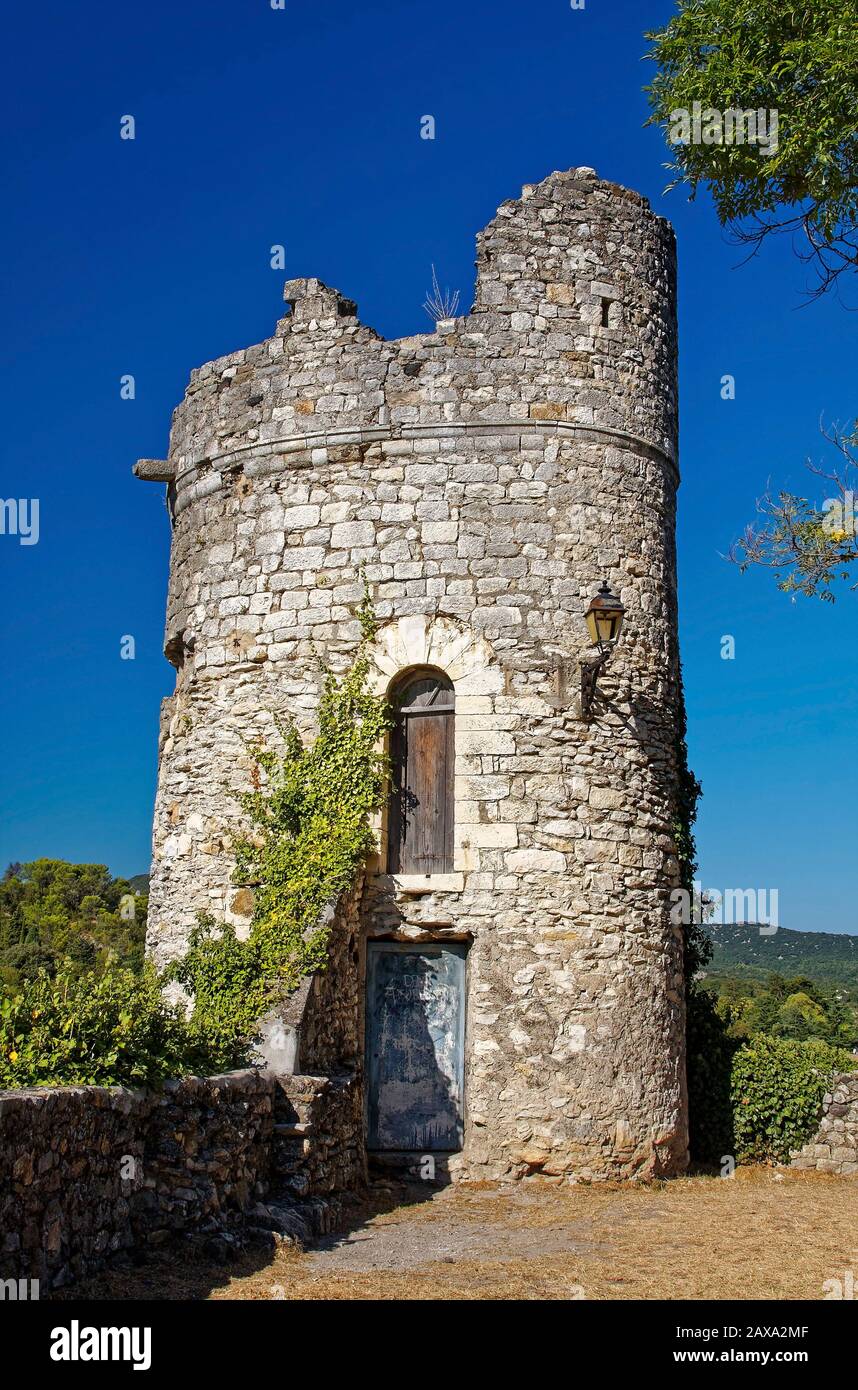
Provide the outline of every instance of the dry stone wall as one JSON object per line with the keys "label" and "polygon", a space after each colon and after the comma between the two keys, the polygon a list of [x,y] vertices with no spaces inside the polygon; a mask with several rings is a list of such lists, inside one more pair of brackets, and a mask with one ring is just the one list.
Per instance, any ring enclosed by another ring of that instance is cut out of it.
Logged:
{"label": "dry stone wall", "polygon": [[824,1097],[823,1112],[819,1129],[814,1137],[792,1160],[792,1166],[801,1169],[815,1169],[822,1172],[858,1175],[858,1072],[848,1072],[833,1078],[831,1091]]}
{"label": "dry stone wall", "polygon": [[[247,740],[276,740],[275,717],[292,715],[309,736],[319,695],[318,652],[336,670],[348,666],[361,636],[355,613],[366,575],[381,626],[372,653],[379,690],[410,665],[427,663],[447,672],[456,696],[455,864],[451,875],[417,886],[387,876],[383,851],[369,867],[354,948],[332,963],[330,998],[345,990],[360,1054],[363,960],[372,935],[469,943],[465,1147],[452,1169],[461,1176],[571,1175],[584,1177],[675,1172],[687,1159],[681,942],[669,919],[669,894],[679,879],[673,834],[681,692],[678,673],[674,544],[677,424],[674,243],[671,230],[639,196],[580,169],[553,175],[503,206],[479,238],[473,312],[427,333],[388,342],[357,321],[354,304],[314,279],[287,283],[289,310],[269,340],[200,367],[174,416],[169,460],[139,465],[139,476],[167,480],[174,527],[166,638],[178,685],[164,712],[150,905],[149,949],[161,964],[182,950],[198,910],[210,909],[246,928],[253,897],[231,883],[230,841],[250,775]],[[604,577],[621,596],[628,615],[593,724],[581,721],[577,693],[580,661],[589,655],[582,611]]]}
{"label": "dry stone wall", "polygon": [[294,1076],[282,1079],[277,1091],[273,1163],[273,1172],[278,1189],[299,1199],[345,1192],[362,1185],[366,1176],[361,1089],[353,1073],[334,1076]]}
{"label": "dry stone wall", "polygon": [[138,1183],[121,1175],[142,1162],[141,1097],[118,1089],[63,1088],[13,1092],[0,1095],[0,1274],[4,1278],[37,1279],[43,1287],[63,1283],[98,1266],[111,1254],[129,1248],[133,1242],[130,1204]]}
{"label": "dry stone wall", "polygon": [[364,1172],[350,1082],[300,1076],[279,1079],[269,1073],[249,1070],[204,1079],[191,1077],[168,1083],[161,1093],[97,1087],[35,1089],[0,1093],[0,1279],[38,1280],[43,1289],[60,1286],[101,1267],[113,1254],[159,1245],[186,1233],[218,1243],[242,1231],[270,1193],[312,1198],[359,1185]]}

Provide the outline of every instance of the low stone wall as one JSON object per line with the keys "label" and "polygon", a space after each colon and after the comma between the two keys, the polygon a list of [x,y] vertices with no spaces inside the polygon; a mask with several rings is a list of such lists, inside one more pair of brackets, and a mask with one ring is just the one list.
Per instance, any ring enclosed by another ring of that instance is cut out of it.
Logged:
{"label": "low stone wall", "polygon": [[792,1166],[802,1169],[814,1169],[825,1172],[851,1175],[858,1174],[858,1070],[834,1076],[831,1092],[825,1096],[823,1113],[819,1128],[814,1138],[799,1151],[792,1161]]}
{"label": "low stone wall", "polygon": [[116,1088],[28,1089],[0,1094],[0,1278],[37,1278],[43,1287],[63,1283],[98,1266],[110,1254],[132,1246],[131,1204],[140,1180],[148,1106],[144,1095]]}
{"label": "low stone wall", "polygon": [[280,1077],[275,1100],[275,1131],[273,1153],[273,1177],[277,1186],[299,1198],[311,1195],[326,1195],[360,1186],[366,1180],[366,1162],[363,1132],[361,1089],[354,1074],[321,1077],[297,1076]]}
{"label": "low stone wall", "polygon": [[114,1253],[161,1243],[184,1232],[213,1237],[242,1223],[245,1214],[273,1189],[299,1196],[317,1196],[355,1185],[363,1176],[357,1091],[349,1077],[278,1077],[250,1069],[211,1078],[188,1078],[168,1083],[161,1093],[97,1087],[37,1089],[0,1093],[0,1279],[38,1279],[44,1289],[60,1286],[100,1267]]}
{"label": "low stone wall", "polygon": [[132,1205],[132,1222],[137,1243],[156,1244],[184,1231],[212,1232],[231,1222],[268,1189],[273,1123],[273,1090],[271,1082],[258,1072],[248,1071],[202,1079],[193,1077],[169,1083],[163,1095],[153,1102],[146,1118],[141,1186]]}

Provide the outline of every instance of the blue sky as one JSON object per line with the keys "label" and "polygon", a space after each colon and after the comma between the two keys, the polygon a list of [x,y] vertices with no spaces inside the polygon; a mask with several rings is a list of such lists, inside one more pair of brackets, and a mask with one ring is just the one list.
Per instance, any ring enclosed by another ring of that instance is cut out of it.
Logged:
{"label": "blue sky", "polygon": [[[697,837],[705,886],[778,888],[782,926],[858,931],[850,864],[855,862],[856,597],[844,591],[834,606],[785,598],[764,573],[741,575],[721,558],[769,480],[806,491],[803,459],[826,457],[817,422],[855,416],[855,318],[831,297],[802,308],[808,273],[784,242],[770,244],[750,266],[719,229],[707,197],[667,194],[663,137],[646,128],[644,30],[668,19],[671,4],[589,0],[580,12],[563,0],[437,0],[432,4],[289,0],[281,12],[265,0],[47,4],[12,11],[4,26],[10,63],[4,82],[3,338],[4,436],[0,496],[40,498],[39,544],[1,535],[2,627],[0,861],[45,855],[106,863],[122,874],[148,867],[159,701],[172,690],[172,671],[161,652],[170,535],[161,488],[136,482],[129,471],[137,457],[165,455],[170,416],[195,365],[268,336],[282,310],[282,280],[314,274],[358,301],[361,318],[389,337],[423,330],[430,263],[470,306],[475,236],[502,201],[553,170],[583,164],[642,192],[674,223],[679,241],[682,449],[679,535],[681,626],[692,765],[705,786]],[[286,274],[269,268],[271,244],[286,245]],[[119,377],[135,375],[136,399],[120,400]],[[136,117],[136,140],[119,140],[122,115]],[[418,138],[423,114],[435,115],[436,140]],[[736,400],[720,399],[722,374],[736,376]],[[736,660],[720,659],[722,635],[735,636]],[[120,660],[120,639],[134,636],[136,660]]]}

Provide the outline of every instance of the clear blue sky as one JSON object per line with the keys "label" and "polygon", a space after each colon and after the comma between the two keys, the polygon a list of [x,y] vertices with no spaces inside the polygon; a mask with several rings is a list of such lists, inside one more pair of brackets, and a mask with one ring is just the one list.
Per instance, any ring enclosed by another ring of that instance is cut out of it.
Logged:
{"label": "clear blue sky", "polygon": [[[389,337],[423,330],[430,262],[470,305],[475,235],[502,201],[553,170],[583,164],[644,193],[676,226],[680,258],[682,465],[679,524],[681,628],[693,766],[705,785],[698,837],[705,886],[778,888],[782,926],[855,930],[856,596],[791,603],[764,574],[741,575],[721,559],[770,478],[802,491],[804,457],[825,457],[817,420],[856,415],[856,318],[830,299],[800,308],[807,274],[785,243],[770,246],[748,267],[719,230],[708,199],[663,194],[665,146],[646,120],[642,29],[663,23],[673,8],[662,0],[591,0],[578,12],[564,0],[437,0],[432,4],[291,0],[278,12],[265,0],[93,0],[81,7],[49,1],[12,10],[5,20],[3,281],[3,444],[0,496],[40,498],[40,543],[29,547],[2,535],[2,860],[50,856],[104,862],[123,874],[148,867],[159,701],[172,690],[172,672],[161,652],[169,535],[161,488],[131,478],[136,457],[165,455],[170,418],[193,366],[268,336],[281,312],[282,273],[269,268],[269,246],[286,244],[288,276],[316,275],[358,301],[361,318]],[[134,373],[137,399],[120,401],[118,379]],[[721,374],[736,376],[737,400],[720,400]],[[418,138],[422,114],[437,118],[435,142]],[[119,140],[120,117],[135,116],[137,140]],[[736,637],[736,660],[720,659],[722,634]],[[120,660],[120,638],[135,637],[136,660]]]}

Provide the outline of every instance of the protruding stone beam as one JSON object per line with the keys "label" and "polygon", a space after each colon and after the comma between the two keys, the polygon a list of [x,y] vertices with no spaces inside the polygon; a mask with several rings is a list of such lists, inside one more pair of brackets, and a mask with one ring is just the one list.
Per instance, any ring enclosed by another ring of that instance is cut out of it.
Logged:
{"label": "protruding stone beam", "polygon": [[169,460],[145,459],[140,459],[135,464],[132,471],[137,478],[144,481],[161,482],[169,483],[174,480],[176,471],[175,464]]}

